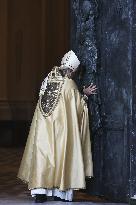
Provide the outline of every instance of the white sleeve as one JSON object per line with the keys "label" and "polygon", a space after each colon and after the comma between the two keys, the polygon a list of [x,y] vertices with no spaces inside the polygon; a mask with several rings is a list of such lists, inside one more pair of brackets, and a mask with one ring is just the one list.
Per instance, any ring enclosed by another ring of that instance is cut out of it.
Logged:
{"label": "white sleeve", "polygon": [[46,88],[47,84],[48,76],[47,76],[42,83],[39,94],[39,96],[42,95],[44,95],[44,92]]}

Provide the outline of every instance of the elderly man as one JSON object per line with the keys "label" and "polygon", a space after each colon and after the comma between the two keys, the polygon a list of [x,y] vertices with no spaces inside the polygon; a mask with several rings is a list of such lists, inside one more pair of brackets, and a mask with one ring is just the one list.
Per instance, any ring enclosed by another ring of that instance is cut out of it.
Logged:
{"label": "elderly man", "polygon": [[[60,67],[54,67],[45,79],[42,85],[40,92],[39,100],[36,107],[30,130],[27,142],[18,175],[19,178],[28,184],[28,187],[31,191],[31,195],[35,197],[35,202],[42,202],[46,201],[46,196],[54,196],[55,198],[59,198],[66,201],[72,201],[73,195],[73,190],[82,189],[86,188],[85,177],[93,177],[93,170],[91,148],[87,105],[84,99],[84,96],[81,96],[75,83],[71,77],[78,67],[80,62],[73,51],[69,51],[62,59]],[[91,85],[86,89],[83,91],[88,95],[95,92],[96,87]]]}

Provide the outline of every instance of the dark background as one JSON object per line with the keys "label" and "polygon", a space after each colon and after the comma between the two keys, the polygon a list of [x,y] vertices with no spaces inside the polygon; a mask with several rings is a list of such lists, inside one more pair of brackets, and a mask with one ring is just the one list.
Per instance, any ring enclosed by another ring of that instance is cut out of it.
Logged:
{"label": "dark background", "polygon": [[0,0],[0,122],[0,146],[16,146],[24,144],[27,137],[29,124],[32,118],[34,108],[38,98],[38,95],[41,83],[54,65],[59,65],[61,59],[65,52],[68,51],[70,41],[69,28],[70,26],[69,1],[57,0],[59,1],[41,0]]}
{"label": "dark background", "polygon": [[135,0],[64,0],[59,0],[55,1],[51,0],[0,0],[0,103],[0,143],[1,147],[13,147],[24,146],[27,137],[34,108],[37,100],[41,82],[54,65],[59,65],[61,57],[71,48],[78,54],[85,72],[82,82],[77,78],[77,85],[93,83],[97,84],[98,90],[97,96],[89,98],[89,108],[91,136],[93,152],[94,168],[94,179],[87,183],[87,192],[92,195],[104,196],[113,201],[126,201],[136,193],[136,99],[136,67],[136,4]]}
{"label": "dark background", "polygon": [[[99,89],[97,97],[92,97],[89,100],[89,104],[91,120],[90,121],[92,133],[93,158],[94,160],[94,180],[92,183],[88,183],[88,187],[87,191],[96,195],[102,195],[116,201],[126,201],[136,193],[136,116],[136,67],[136,16],[135,12],[136,8],[136,4],[135,0],[96,0],[87,1],[79,0],[80,1],[72,0],[71,11],[72,9],[72,19],[74,19],[72,26],[72,44],[73,48],[78,52],[80,50],[79,54],[86,69],[87,76],[84,77],[84,81],[88,82],[88,81],[96,83]],[[95,61],[96,54],[95,50],[97,47],[97,61]]]}

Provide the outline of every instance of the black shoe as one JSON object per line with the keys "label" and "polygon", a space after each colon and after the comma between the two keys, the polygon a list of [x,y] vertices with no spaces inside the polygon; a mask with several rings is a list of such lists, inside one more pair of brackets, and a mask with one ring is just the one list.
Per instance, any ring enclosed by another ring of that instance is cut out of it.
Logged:
{"label": "black shoe", "polygon": [[54,201],[60,201],[62,200],[58,197],[54,196]]}
{"label": "black shoe", "polygon": [[35,199],[35,203],[42,203],[46,201],[47,201],[47,196],[44,194],[36,194]]}
{"label": "black shoe", "polygon": [[59,198],[61,197],[56,197],[55,195],[54,200],[55,201],[59,201],[66,202],[70,202],[70,201],[63,199]]}

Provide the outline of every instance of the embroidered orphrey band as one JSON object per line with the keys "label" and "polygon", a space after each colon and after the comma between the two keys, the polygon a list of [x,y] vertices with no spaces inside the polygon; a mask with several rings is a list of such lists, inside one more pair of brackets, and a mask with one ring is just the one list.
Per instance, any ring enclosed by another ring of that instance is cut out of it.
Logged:
{"label": "embroidered orphrey band", "polygon": [[44,95],[41,95],[39,100],[40,100],[39,106],[41,111],[44,116],[45,117],[46,117],[50,116],[56,107],[58,103],[61,93],[62,88],[64,83],[64,79],[66,79],[62,77],[59,72],[55,70],[56,71],[52,71],[48,76],[47,86],[46,89],[44,93]]}

